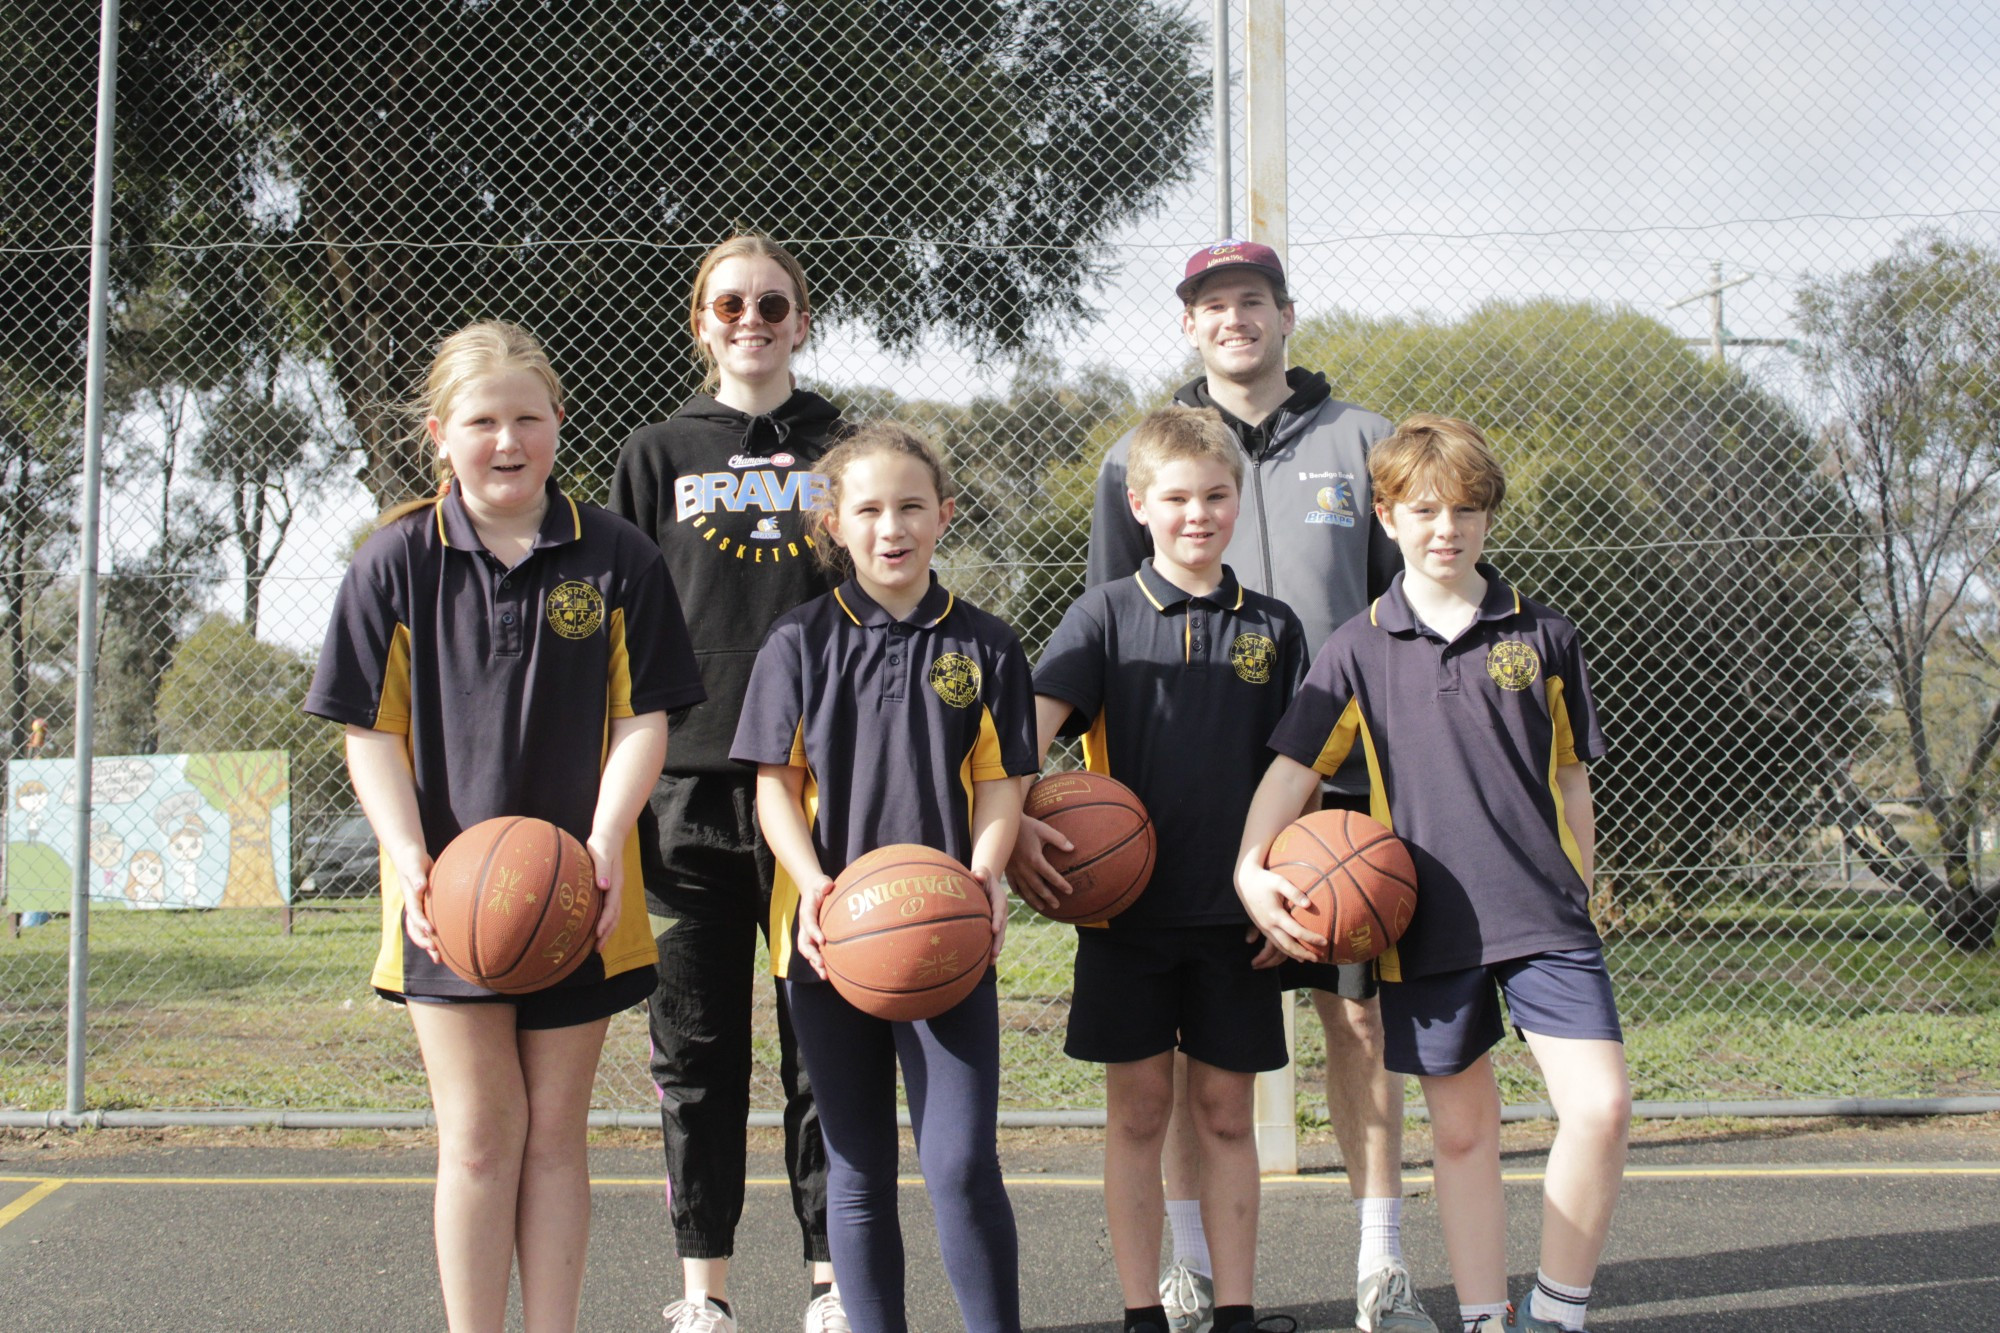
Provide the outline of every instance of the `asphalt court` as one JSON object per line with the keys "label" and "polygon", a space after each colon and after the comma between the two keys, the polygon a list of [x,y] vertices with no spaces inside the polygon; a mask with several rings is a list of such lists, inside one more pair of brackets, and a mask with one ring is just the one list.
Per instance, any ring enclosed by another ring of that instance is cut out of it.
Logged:
{"label": "asphalt court", "polygon": [[[442,1330],[429,1237],[431,1151],[418,1135],[315,1136],[278,1133],[198,1136],[101,1130],[87,1135],[0,1134],[0,1330]],[[1791,1122],[1691,1129],[1641,1125],[1592,1312],[1592,1329],[1654,1333],[1703,1328],[1991,1330],[2000,1312],[2000,1117],[1914,1122]],[[1022,1241],[1024,1327],[1046,1333],[1116,1329],[1117,1294],[1103,1228],[1095,1135],[1086,1131],[1009,1133],[1001,1145]],[[589,1330],[660,1330],[659,1306],[679,1290],[654,1148],[630,1131],[592,1149],[594,1219],[582,1327]],[[1330,1147],[1308,1148],[1304,1174],[1266,1179],[1259,1250],[1259,1308],[1293,1314],[1310,1333],[1350,1327],[1355,1217]],[[760,1140],[730,1287],[747,1333],[797,1329],[804,1292],[798,1237],[769,1138]],[[1454,1312],[1419,1129],[1406,1176],[1406,1246],[1425,1304],[1439,1317]],[[913,1330],[959,1328],[938,1261],[921,1184],[912,1174],[903,1192]],[[1515,1292],[1531,1281],[1546,1128],[1523,1127],[1506,1155]]]}

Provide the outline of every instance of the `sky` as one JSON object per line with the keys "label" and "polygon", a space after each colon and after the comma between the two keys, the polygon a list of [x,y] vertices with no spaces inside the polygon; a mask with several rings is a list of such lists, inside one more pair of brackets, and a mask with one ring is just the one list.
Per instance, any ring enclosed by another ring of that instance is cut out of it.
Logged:
{"label": "sky", "polygon": [[[1802,278],[1850,270],[1890,251],[1898,237],[1930,225],[1973,239],[2000,241],[2000,6],[1947,0],[1619,3],[1290,0],[1287,39],[1289,273],[1302,317],[1338,308],[1366,314],[1456,316],[1490,300],[1545,296],[1627,305],[1695,338],[1707,337],[1707,304],[1666,308],[1708,283],[1711,262],[1750,279],[1725,295],[1726,326],[1736,336],[1792,335],[1792,297]],[[1216,237],[1213,155],[1205,154],[1194,179],[1113,243],[1109,279],[1047,341],[1065,362],[1111,364],[1145,387],[1169,381],[1188,361],[1172,289],[1187,254]],[[821,328],[797,367],[809,383],[885,386],[907,396],[959,400],[1004,389],[1012,370],[940,345],[907,357],[884,353],[861,328]],[[264,636],[302,648],[317,645],[349,539],[372,509],[356,487],[307,514],[266,590]],[[1232,52],[1237,161],[1241,162],[1243,7],[1236,3]],[[1777,382],[1796,374],[1787,353],[1740,351],[1732,356]]]}

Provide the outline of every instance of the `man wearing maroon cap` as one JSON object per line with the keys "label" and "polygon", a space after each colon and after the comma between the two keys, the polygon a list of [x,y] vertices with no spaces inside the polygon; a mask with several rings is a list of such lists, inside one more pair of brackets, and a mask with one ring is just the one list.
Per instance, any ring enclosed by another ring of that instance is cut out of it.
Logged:
{"label": "man wearing maroon cap", "polygon": [[[1242,509],[1228,555],[1241,584],[1287,602],[1300,618],[1313,651],[1384,589],[1401,566],[1401,554],[1373,520],[1367,451],[1394,428],[1385,418],[1332,397],[1323,373],[1287,368],[1285,345],[1296,318],[1282,262],[1270,246],[1228,238],[1191,255],[1175,291],[1183,306],[1181,325],[1205,372],[1175,394],[1177,404],[1218,409],[1246,454]],[[1282,979],[1289,989],[1309,989],[1326,1031],[1328,1105],[1360,1220],[1356,1326],[1365,1333],[1437,1333],[1415,1296],[1400,1244],[1402,1080],[1383,1069],[1381,1021],[1371,969],[1286,962]],[[1174,1332],[1205,1333],[1206,1250],[1194,1188],[1193,1139],[1184,1109],[1177,1106],[1167,1169],[1175,1259],[1162,1281],[1162,1294]],[[1104,459],[1096,490],[1086,578],[1092,585],[1132,576],[1151,549],[1147,531],[1134,519],[1126,491],[1126,440],[1118,441]],[[1366,772],[1357,764],[1329,780],[1322,799],[1329,805],[1367,812]]]}

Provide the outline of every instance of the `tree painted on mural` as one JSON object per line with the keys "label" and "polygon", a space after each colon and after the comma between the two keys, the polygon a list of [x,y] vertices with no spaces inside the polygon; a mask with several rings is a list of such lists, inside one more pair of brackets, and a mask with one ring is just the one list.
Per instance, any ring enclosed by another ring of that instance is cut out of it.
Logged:
{"label": "tree painted on mural", "polygon": [[284,902],[275,877],[272,841],[273,810],[289,797],[288,757],[282,750],[191,754],[184,769],[187,782],[227,819],[229,846],[228,868],[220,905],[226,907],[279,906]]}

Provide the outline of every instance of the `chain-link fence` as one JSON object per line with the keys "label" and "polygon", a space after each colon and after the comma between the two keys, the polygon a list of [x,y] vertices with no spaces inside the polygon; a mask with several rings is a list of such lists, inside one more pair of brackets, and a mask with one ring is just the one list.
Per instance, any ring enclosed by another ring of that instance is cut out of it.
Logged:
{"label": "chain-link fence", "polygon": [[[99,756],[203,756],[98,766],[90,829],[89,1105],[100,1108],[418,1108],[425,1090],[405,1021],[366,986],[380,920],[336,730],[297,711],[341,569],[377,509],[423,481],[394,413],[442,334],[477,316],[514,318],[547,341],[569,386],[564,483],[598,499],[623,436],[668,414],[693,385],[685,289],[706,246],[746,225],[786,241],[812,276],[817,328],[798,368],[853,415],[900,414],[943,443],[964,493],[944,575],[1039,646],[1079,585],[1095,462],[1124,423],[1190,373],[1171,290],[1187,252],[1215,237],[1208,11],[1167,0],[618,4],[127,3],[122,24],[96,697]],[[1496,558],[1519,586],[1582,624],[1612,752],[1597,768],[1602,925],[1644,1099],[1930,1095],[1995,1089],[2000,974],[1995,952],[1996,501],[2000,501],[2000,130],[1990,97],[2000,25],[1977,7],[1292,5],[1287,35],[1288,253],[1299,317],[1291,358],[1384,415],[1445,410],[1485,425],[1511,469]],[[0,695],[13,760],[72,757],[96,17],[74,5],[26,3],[0,17],[9,190],[0,196]],[[5,908],[21,925],[0,935],[0,1108],[61,1106],[68,932],[73,844],[63,765],[9,763]],[[1072,933],[1021,915],[1002,963],[1008,1107],[1057,1110],[1099,1105],[1098,1072],[1061,1056]],[[643,1022],[621,1016],[606,1051],[598,1105],[646,1106]],[[1502,1065],[1510,1100],[1540,1100],[1513,1054]]]}

